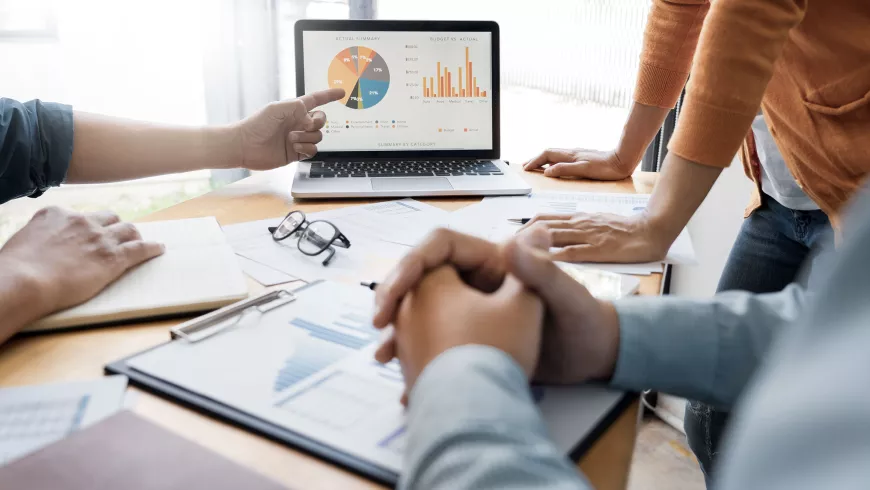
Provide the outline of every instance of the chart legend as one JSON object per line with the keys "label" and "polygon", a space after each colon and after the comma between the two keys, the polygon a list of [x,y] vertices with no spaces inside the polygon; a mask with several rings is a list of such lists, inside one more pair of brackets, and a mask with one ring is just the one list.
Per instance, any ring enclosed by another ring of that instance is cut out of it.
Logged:
{"label": "chart legend", "polygon": [[374,106],[381,102],[389,89],[390,81],[389,69],[383,57],[372,49],[361,46],[354,46],[343,50],[335,56],[328,69],[329,88],[343,88],[346,93],[340,103],[352,109],[366,109]]}
{"label": "chart legend", "polygon": [[474,74],[473,65],[469,58],[470,52],[469,47],[465,47],[465,62],[464,67],[458,67],[455,76],[446,65],[442,67],[441,61],[436,62],[436,76],[422,77],[422,84],[423,96],[431,98],[485,98],[488,90],[481,90],[477,83],[477,78]]}

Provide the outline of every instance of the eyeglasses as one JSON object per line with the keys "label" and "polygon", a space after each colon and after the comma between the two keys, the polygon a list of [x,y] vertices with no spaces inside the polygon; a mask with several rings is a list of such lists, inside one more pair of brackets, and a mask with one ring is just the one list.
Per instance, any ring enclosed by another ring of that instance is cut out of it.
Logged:
{"label": "eyeglasses", "polygon": [[309,222],[302,211],[290,211],[277,227],[267,227],[274,241],[281,241],[295,234],[299,234],[298,249],[304,254],[310,256],[316,256],[327,250],[329,254],[322,263],[326,267],[333,258],[336,252],[334,246],[349,248],[351,244],[347,237],[340,232],[335,225],[327,221],[321,220]]}

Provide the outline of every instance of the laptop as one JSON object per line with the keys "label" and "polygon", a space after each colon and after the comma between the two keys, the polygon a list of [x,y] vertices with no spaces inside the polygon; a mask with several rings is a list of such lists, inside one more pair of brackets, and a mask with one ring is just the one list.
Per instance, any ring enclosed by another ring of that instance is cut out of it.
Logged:
{"label": "laptop", "polygon": [[328,117],[318,154],[311,160],[299,163],[290,194],[300,198],[449,196],[468,195],[525,195],[532,188],[499,157],[499,29],[496,22],[422,21],[299,20],[295,26],[296,84],[298,95],[335,87],[346,90],[344,99],[321,107]]}

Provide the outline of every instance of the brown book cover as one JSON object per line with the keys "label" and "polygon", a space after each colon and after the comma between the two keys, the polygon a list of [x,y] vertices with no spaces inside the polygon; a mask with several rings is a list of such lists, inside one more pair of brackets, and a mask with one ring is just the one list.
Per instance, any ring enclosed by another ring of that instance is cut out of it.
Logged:
{"label": "brown book cover", "polygon": [[0,468],[0,489],[31,490],[183,490],[199,489],[220,490],[286,490],[286,488],[219,455],[127,411],[123,411],[51,445]]}

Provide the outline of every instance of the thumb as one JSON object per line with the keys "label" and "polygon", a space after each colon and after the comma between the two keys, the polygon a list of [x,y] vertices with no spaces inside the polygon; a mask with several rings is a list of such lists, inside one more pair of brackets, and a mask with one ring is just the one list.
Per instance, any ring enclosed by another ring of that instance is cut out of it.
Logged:
{"label": "thumb", "polygon": [[544,171],[545,176],[552,177],[584,177],[589,166],[589,162],[564,162],[551,165]]}
{"label": "thumb", "polygon": [[322,111],[315,111],[306,114],[303,123],[303,127],[305,131],[317,131],[323,128],[327,121],[326,114]]}

